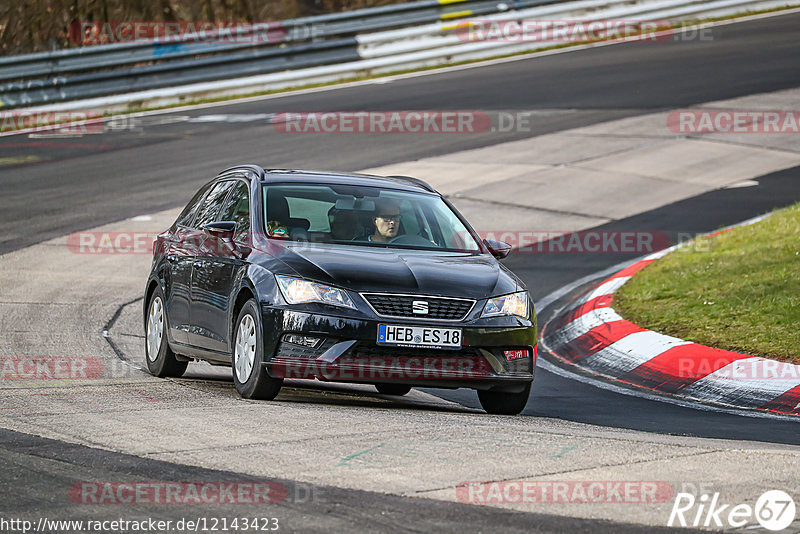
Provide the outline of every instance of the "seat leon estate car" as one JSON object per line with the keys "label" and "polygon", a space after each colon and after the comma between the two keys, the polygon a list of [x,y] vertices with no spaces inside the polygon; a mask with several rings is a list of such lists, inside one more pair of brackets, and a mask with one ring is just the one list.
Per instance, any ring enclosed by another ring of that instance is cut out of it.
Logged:
{"label": "seat leon estate car", "polygon": [[536,314],[525,284],[497,260],[509,254],[509,244],[481,239],[449,201],[424,182],[415,178],[291,170],[266,170],[250,164],[225,170],[196,193],[171,227],[157,237],[144,299],[145,350],[148,369],[156,376],[181,376],[192,359],[231,367],[235,387],[244,398],[272,400],[287,378],[371,384],[383,395],[405,395],[412,387],[475,388],[482,406],[491,414],[518,414],[526,405],[534,376],[537,336]]}

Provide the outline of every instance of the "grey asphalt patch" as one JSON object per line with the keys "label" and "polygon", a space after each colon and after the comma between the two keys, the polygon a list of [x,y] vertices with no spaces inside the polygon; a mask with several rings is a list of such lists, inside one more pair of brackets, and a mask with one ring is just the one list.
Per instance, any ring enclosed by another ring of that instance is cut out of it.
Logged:
{"label": "grey asphalt patch", "polygon": [[[290,480],[249,476],[234,472],[205,469],[132,456],[0,429],[0,478],[14,490],[5,493],[2,508],[3,518],[17,517],[36,522],[40,519],[106,520],[110,517],[121,517],[129,521],[149,518],[176,522],[182,518],[195,521],[201,518],[278,518],[280,531],[297,532],[363,531],[374,532],[531,532],[554,533],[591,532],[668,532],[666,528],[656,529],[618,523],[493,509],[489,514],[485,508],[430,499],[406,497],[326,486],[299,484]],[[211,482],[260,483],[278,483],[286,489],[286,500],[277,504],[235,504],[171,505],[138,503],[124,504],[76,504],[68,493],[75,484],[88,483],[120,482],[145,484],[177,481],[195,483]]]}

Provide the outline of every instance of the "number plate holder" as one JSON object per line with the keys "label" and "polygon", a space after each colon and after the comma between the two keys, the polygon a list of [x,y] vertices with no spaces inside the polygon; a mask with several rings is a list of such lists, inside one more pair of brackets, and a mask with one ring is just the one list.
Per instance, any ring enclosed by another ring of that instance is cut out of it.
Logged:
{"label": "number plate holder", "polygon": [[462,329],[422,326],[378,324],[377,345],[417,348],[430,348],[456,350],[460,349],[462,345]]}

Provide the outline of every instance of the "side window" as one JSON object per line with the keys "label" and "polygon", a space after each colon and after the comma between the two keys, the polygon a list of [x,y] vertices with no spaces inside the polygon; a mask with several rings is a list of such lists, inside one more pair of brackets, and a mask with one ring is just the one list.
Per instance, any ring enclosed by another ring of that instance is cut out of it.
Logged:
{"label": "side window", "polygon": [[194,222],[192,226],[198,229],[202,228],[205,224],[215,221],[221,207],[228,193],[237,182],[229,181],[219,182],[213,186],[208,194],[199,206]]}
{"label": "side window", "polygon": [[454,229],[463,227],[457,216],[452,211],[448,210],[434,210],[434,218],[431,222],[433,226],[438,227],[434,232],[434,240],[440,233],[442,242],[441,246],[449,248],[472,251],[478,251],[479,247],[471,235],[464,229],[458,232]]}
{"label": "side window", "polygon": [[219,220],[224,221],[232,221],[237,223],[236,232],[234,238],[235,240],[246,241],[247,235],[250,230],[250,218],[249,189],[248,185],[244,182],[239,181],[223,207]]}
{"label": "side window", "polygon": [[312,199],[293,197],[287,197],[287,201],[289,209],[290,218],[295,219],[305,219],[309,221],[309,226],[308,230],[314,232],[324,232],[329,230],[328,212],[333,205],[331,202]]}
{"label": "side window", "polygon": [[207,184],[198,191],[184,209],[178,217],[176,221],[176,225],[187,227],[191,225],[191,222],[203,198],[210,188],[210,184]]}

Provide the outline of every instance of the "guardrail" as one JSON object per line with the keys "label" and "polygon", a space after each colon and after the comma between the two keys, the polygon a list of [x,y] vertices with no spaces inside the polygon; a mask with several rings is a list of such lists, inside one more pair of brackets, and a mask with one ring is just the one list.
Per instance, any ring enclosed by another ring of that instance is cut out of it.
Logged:
{"label": "guardrail", "polygon": [[[141,41],[101,45],[0,58],[0,81],[42,76],[56,76],[100,68],[116,67],[150,61],[164,61],[177,58],[236,51],[252,48],[253,44],[225,44],[225,32],[215,31],[201,34],[187,34],[168,39]],[[437,21],[468,10],[474,14],[497,12],[499,3],[493,0],[458,0],[452,1],[425,0],[415,2],[267,23],[237,26],[233,38],[240,40],[266,32],[268,37],[257,45],[262,46],[320,40]],[[564,0],[523,0],[513,5],[525,6],[550,3]],[[221,42],[213,42],[218,37]]]}
{"label": "guardrail", "polygon": [[453,61],[478,58],[550,46],[555,42],[466,41],[456,32],[470,19],[502,21],[541,19],[585,19],[600,20],[643,18],[650,20],[675,20],[787,5],[788,0],[522,0],[506,3],[499,0],[427,0],[239,28],[235,39],[247,41],[230,43],[214,34],[197,35],[163,41],[138,41],[0,58],[0,96],[0,106],[6,109],[57,104],[60,108],[114,105],[155,100],[180,100],[190,95],[203,96],[243,93]]}

